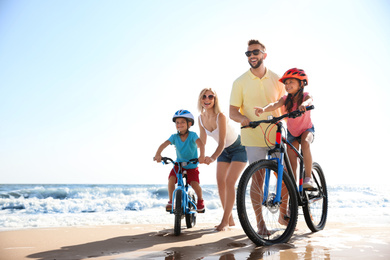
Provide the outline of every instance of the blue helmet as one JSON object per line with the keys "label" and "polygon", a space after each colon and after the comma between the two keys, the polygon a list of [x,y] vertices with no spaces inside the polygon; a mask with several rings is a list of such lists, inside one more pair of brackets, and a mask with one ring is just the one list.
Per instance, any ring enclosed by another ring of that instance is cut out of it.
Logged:
{"label": "blue helmet", "polygon": [[192,123],[193,126],[194,124],[194,116],[187,110],[181,109],[177,111],[174,115],[172,119],[174,123],[176,120],[176,118],[186,118],[186,120]]}

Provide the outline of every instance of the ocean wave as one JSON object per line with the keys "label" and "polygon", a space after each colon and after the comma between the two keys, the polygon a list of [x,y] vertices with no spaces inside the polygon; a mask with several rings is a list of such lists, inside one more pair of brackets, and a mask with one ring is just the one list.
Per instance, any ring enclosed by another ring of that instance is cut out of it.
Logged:
{"label": "ocean wave", "polygon": [[[85,219],[89,219],[90,223],[123,223],[115,216],[122,216],[125,220],[129,216],[133,216],[136,221],[159,221],[162,213],[166,218],[165,205],[168,199],[168,191],[166,185],[0,185],[0,228],[19,226],[26,227],[42,226],[43,224],[62,225],[58,220],[63,219],[65,225],[83,225]],[[329,206],[329,216],[335,216],[339,214],[342,218],[346,214],[351,218],[351,212],[361,211],[365,213],[358,214],[370,214],[369,212],[379,212],[379,216],[386,217],[390,216],[390,192],[386,189],[379,189],[374,187],[354,186],[328,186]],[[212,215],[202,213],[202,218],[212,221],[221,216],[222,209],[216,185],[202,185],[206,208]],[[22,224],[24,220],[31,224]],[[108,216],[109,220],[104,220]]]}

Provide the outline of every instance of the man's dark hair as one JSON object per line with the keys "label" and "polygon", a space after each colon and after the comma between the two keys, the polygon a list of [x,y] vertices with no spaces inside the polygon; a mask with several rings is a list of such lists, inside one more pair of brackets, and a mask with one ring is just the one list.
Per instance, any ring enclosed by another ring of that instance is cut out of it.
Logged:
{"label": "man's dark hair", "polygon": [[266,49],[265,45],[258,41],[259,40],[252,39],[248,41],[248,46],[252,45],[253,44],[259,44],[264,50],[265,52],[266,50]]}

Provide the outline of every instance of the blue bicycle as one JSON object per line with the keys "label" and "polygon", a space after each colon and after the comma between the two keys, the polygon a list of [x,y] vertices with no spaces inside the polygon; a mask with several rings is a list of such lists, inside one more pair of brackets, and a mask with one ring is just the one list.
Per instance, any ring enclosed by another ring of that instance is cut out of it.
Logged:
{"label": "blue bicycle", "polygon": [[161,160],[164,164],[172,163],[176,166],[178,166],[178,171],[176,172],[177,180],[177,186],[173,193],[172,208],[170,213],[175,215],[174,228],[174,235],[179,236],[181,232],[181,221],[185,216],[187,228],[191,228],[195,226],[196,220],[197,211],[195,194],[193,190],[189,190],[189,185],[187,182],[187,171],[183,167],[191,163],[196,164],[198,161],[198,159],[192,159],[187,162],[177,162],[167,157],[162,157]]}
{"label": "blue bicycle", "polygon": [[[270,124],[265,132],[265,138],[268,131],[271,127],[276,125],[277,129],[276,134],[275,147],[269,150],[267,158],[253,163],[247,167],[240,179],[237,191],[237,209],[240,222],[247,236],[257,245],[271,245],[277,243],[285,243],[290,239],[296,227],[298,218],[298,206],[302,207],[306,223],[311,231],[314,232],[321,230],[325,227],[328,207],[328,198],[326,182],[323,171],[319,164],[314,162],[312,169],[313,188],[307,189],[302,188],[304,173],[303,155],[289,142],[283,136],[282,130],[284,130],[281,120],[287,117],[294,118],[302,115],[301,111],[297,110],[281,116],[265,120],[255,121],[250,123],[249,127],[255,128],[262,123]],[[299,166],[299,171],[298,186],[293,173],[290,162],[285,150],[288,145],[298,156]],[[310,111],[314,106],[305,108]]]}

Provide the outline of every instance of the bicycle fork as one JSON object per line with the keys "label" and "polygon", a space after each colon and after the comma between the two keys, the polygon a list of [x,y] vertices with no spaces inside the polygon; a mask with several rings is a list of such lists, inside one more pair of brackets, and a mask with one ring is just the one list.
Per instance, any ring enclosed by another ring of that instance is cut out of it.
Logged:
{"label": "bicycle fork", "polygon": [[[270,169],[266,168],[265,179],[265,187],[263,201],[263,205],[267,206],[271,206],[280,205],[281,200],[281,196],[283,176],[284,168],[283,164],[284,152],[284,147],[282,143],[281,124],[280,121],[277,125],[275,148],[268,151],[268,160],[274,160],[276,161],[278,166],[277,169],[277,182],[276,193],[272,199],[271,197],[272,201],[268,199],[269,193]],[[280,153],[280,158],[277,157],[273,158],[272,155],[275,151]],[[268,205],[266,204],[271,204],[272,205]]]}

